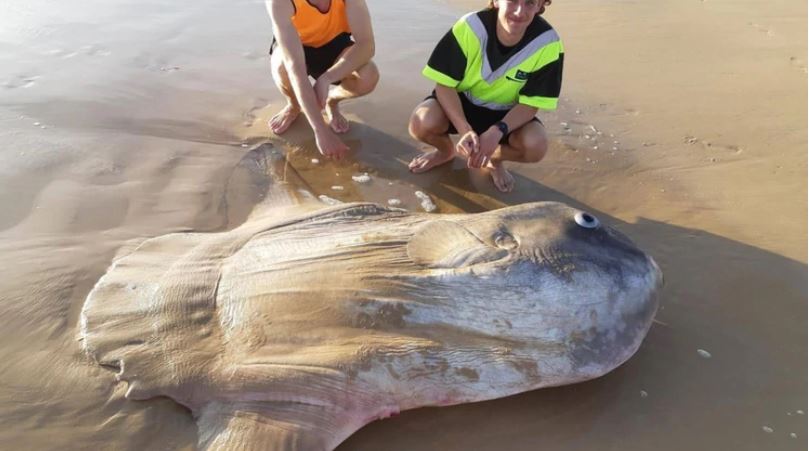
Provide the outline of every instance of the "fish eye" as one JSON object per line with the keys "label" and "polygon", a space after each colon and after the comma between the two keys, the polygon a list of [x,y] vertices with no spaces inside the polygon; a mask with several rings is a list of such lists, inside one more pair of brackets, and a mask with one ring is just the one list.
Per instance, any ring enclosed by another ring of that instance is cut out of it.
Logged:
{"label": "fish eye", "polygon": [[510,250],[516,248],[518,244],[513,236],[505,232],[500,232],[494,237],[494,242],[496,246],[502,249]]}
{"label": "fish eye", "polygon": [[587,213],[583,212],[578,212],[575,216],[575,222],[580,226],[586,228],[593,229],[599,227],[599,222],[597,218]]}

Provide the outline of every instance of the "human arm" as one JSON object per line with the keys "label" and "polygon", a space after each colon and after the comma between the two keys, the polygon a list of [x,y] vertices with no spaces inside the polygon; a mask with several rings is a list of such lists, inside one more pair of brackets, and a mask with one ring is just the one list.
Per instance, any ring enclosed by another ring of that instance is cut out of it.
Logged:
{"label": "human arm", "polygon": [[340,158],[345,154],[347,148],[328,126],[322,116],[314,90],[308,80],[302,43],[291,21],[294,11],[292,3],[287,0],[266,0],[266,6],[271,19],[275,37],[278,46],[276,51],[280,51],[282,60],[290,81],[291,87],[303,111],[315,134],[318,148],[323,155]]}
{"label": "human arm", "polygon": [[354,44],[349,47],[328,70],[319,77],[315,84],[315,89],[320,106],[324,108],[328,95],[328,88],[332,83],[342,80],[369,62],[375,53],[375,41],[369,12],[365,0],[345,0],[347,18],[351,31]]}
{"label": "human arm", "polygon": [[[557,106],[561,89],[564,57],[562,44],[558,41],[547,46],[542,55],[542,65],[536,70],[530,73],[525,84],[520,91],[517,105],[510,110],[503,120],[508,125],[508,130],[513,131],[530,121],[537,113],[539,109],[548,110],[554,110]],[[480,153],[471,158],[468,163],[470,167],[480,167],[486,165],[490,159],[502,137],[502,132],[494,125],[481,135],[480,143]]]}
{"label": "human arm", "polygon": [[469,124],[464,114],[459,93],[457,89],[465,75],[466,67],[466,56],[459,44],[454,32],[450,30],[443,37],[435,47],[427,64],[422,73],[427,78],[435,82],[435,95],[439,104],[449,120],[461,136],[455,151],[464,156],[468,156],[470,152],[477,149],[478,143],[478,137]]}
{"label": "human arm", "polygon": [[436,98],[444,113],[461,136],[456,147],[456,152],[464,156],[468,156],[477,151],[479,144],[478,136],[472,129],[464,114],[460,98],[460,94],[453,88],[445,86],[437,83],[435,87]]}
{"label": "human arm", "polygon": [[[478,152],[473,153],[469,156],[468,163],[468,167],[478,168],[486,166],[490,160],[503,136],[502,131],[495,125],[493,125],[480,136],[480,143]],[[538,109],[534,107],[523,104],[517,104],[510,110],[502,120],[507,126],[509,131],[513,131],[529,122],[537,113]]]}

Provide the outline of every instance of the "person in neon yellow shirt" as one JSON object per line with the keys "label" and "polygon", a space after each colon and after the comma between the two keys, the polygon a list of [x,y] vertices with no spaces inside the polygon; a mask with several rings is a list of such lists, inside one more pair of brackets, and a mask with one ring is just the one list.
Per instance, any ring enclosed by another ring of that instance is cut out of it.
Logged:
{"label": "person in neon yellow shirt", "polygon": [[[437,45],[423,71],[423,75],[436,83],[433,93],[417,106],[410,118],[409,131],[414,138],[436,148],[412,160],[409,167],[412,172],[423,172],[453,160],[456,154],[466,158],[468,167],[487,169],[499,191],[508,192],[514,188],[514,178],[503,166],[503,161],[538,162],[545,156],[548,146],[544,125],[535,117],[539,109],[552,110],[556,108],[561,87],[564,51],[559,35],[541,15],[551,0],[490,0],[486,9],[468,14],[459,20]],[[454,147],[449,134],[461,134],[458,144]]]}

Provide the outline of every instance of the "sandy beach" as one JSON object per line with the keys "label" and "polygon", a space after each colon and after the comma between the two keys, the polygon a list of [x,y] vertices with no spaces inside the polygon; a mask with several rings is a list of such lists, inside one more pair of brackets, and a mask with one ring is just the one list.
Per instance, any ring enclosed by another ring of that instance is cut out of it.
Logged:
{"label": "sandy beach", "polygon": [[[547,158],[537,165],[515,167],[516,191],[501,195],[485,174],[467,171],[460,161],[423,175],[409,174],[406,164],[420,149],[405,131],[409,112],[432,87],[419,73],[436,42],[462,13],[482,7],[484,1],[370,0],[381,79],[377,92],[344,107],[353,126],[346,139],[352,155],[338,164],[317,154],[311,132],[302,119],[281,139],[270,134],[265,121],[283,105],[270,77],[267,52],[272,34],[262,1],[173,3],[89,0],[80,6],[13,0],[0,7],[0,205],[0,259],[4,274],[0,286],[0,449],[195,449],[198,431],[189,411],[165,397],[140,402],[124,399],[126,384],[115,382],[114,373],[87,360],[76,339],[80,312],[89,291],[116,258],[149,238],[174,232],[228,230],[241,224],[261,196],[261,187],[239,176],[240,163],[255,146],[268,142],[285,152],[289,162],[315,193],[343,201],[400,199],[404,209],[421,211],[417,190],[429,194],[442,212],[478,212],[537,200],[561,201],[589,211],[631,237],[660,264],[666,279],[656,322],[638,353],[616,371],[594,381],[475,404],[414,410],[369,425],[344,442],[339,450],[560,450],[803,449],[807,438],[807,127],[807,5],[799,2],[666,1],[650,4],[635,1],[557,0],[545,14],[565,41],[565,75],[559,110],[540,114],[552,141]],[[368,173],[372,184],[357,184],[351,177]]]}

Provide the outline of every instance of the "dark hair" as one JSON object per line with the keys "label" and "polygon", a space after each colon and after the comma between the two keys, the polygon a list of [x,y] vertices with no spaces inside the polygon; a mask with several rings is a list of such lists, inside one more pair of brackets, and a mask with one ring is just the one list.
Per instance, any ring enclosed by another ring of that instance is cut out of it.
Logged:
{"label": "dark hair", "polygon": [[[542,2],[541,5],[540,9],[537,15],[541,15],[545,10],[545,5],[551,3],[548,1],[538,0]],[[489,9],[493,9],[495,8],[495,4],[497,0],[488,0],[487,8]]]}

